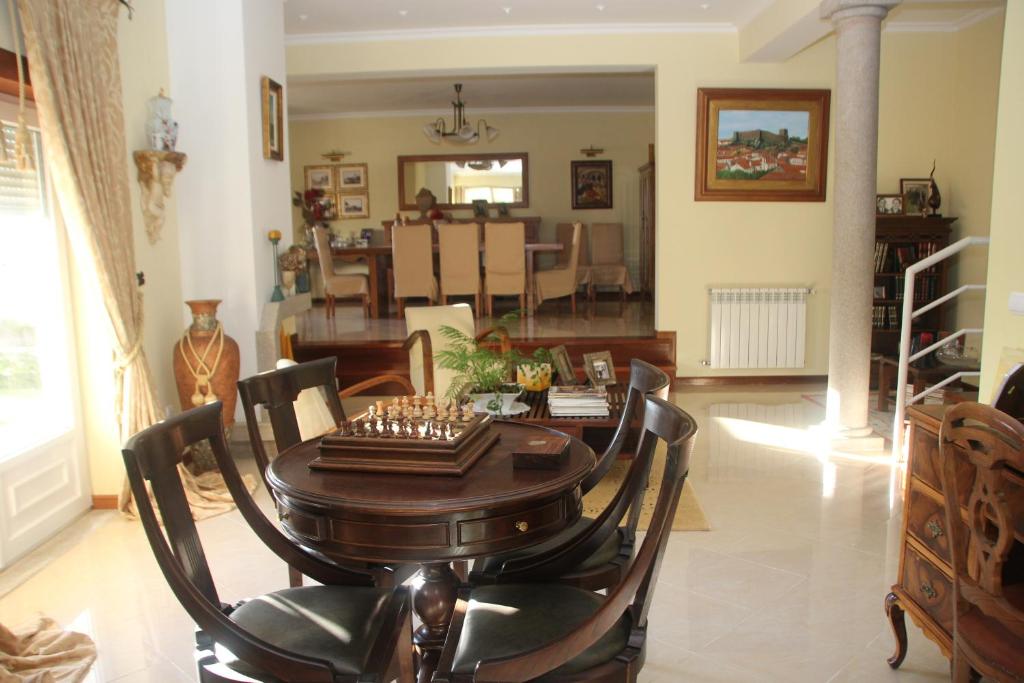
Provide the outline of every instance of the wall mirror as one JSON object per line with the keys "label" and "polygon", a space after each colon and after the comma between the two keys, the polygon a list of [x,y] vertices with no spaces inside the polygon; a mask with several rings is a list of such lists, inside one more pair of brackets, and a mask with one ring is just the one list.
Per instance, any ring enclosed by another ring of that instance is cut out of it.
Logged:
{"label": "wall mirror", "polygon": [[470,209],[474,200],[484,200],[491,204],[506,204],[511,208],[525,208],[529,206],[528,185],[528,153],[450,154],[407,156],[398,156],[398,184],[400,209],[416,210],[416,196],[421,188],[427,188],[435,195],[440,209]]}

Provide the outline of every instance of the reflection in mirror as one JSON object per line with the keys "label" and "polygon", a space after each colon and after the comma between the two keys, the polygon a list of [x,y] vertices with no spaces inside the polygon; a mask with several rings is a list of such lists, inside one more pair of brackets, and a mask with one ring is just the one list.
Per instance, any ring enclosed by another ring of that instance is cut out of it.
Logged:
{"label": "reflection in mirror", "polygon": [[511,154],[441,155],[399,157],[399,201],[402,209],[416,209],[416,194],[424,187],[434,194],[441,209],[470,208],[475,200],[484,200],[489,204],[507,204],[511,207],[520,208],[528,207],[528,161],[527,154]]}

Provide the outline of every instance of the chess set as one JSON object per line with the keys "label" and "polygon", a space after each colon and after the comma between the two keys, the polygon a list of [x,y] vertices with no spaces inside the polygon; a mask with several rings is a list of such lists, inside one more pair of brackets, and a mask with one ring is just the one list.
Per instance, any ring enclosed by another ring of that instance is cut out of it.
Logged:
{"label": "chess set", "polygon": [[415,396],[395,397],[390,404],[379,400],[354,420],[342,422],[340,428],[322,437],[319,447],[320,454],[309,463],[311,469],[396,473],[407,473],[462,476],[498,439],[499,434],[491,429],[492,419],[487,415],[474,413],[471,402],[461,406],[457,401],[438,402],[429,394],[425,397]]}

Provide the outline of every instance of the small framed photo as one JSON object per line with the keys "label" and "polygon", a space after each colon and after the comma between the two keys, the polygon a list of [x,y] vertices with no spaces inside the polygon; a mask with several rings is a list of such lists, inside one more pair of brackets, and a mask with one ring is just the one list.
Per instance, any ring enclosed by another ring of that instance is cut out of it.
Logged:
{"label": "small framed photo", "polygon": [[368,188],[368,169],[367,164],[342,164],[337,167],[337,174],[338,178],[337,183],[339,192],[365,192]]}
{"label": "small framed photo", "polygon": [[373,238],[373,233],[375,231],[371,228],[365,228],[360,231],[360,238],[368,242],[369,243]]}
{"label": "small framed photo", "polygon": [[612,170],[612,160],[597,161],[583,160],[571,161],[572,191],[572,200],[571,205],[573,210],[592,209],[613,209]]}
{"label": "small framed photo", "polygon": [[878,194],[876,197],[876,215],[901,215],[904,213],[903,208],[903,196],[899,194]]}
{"label": "small framed photo", "polygon": [[342,220],[349,219],[369,218],[369,205],[368,194],[339,195],[339,216]]}
{"label": "small framed photo", "polygon": [[335,191],[333,167],[329,165],[320,165],[316,166],[304,166],[306,190],[321,190],[325,192],[331,192]]}
{"label": "small framed photo", "polygon": [[263,152],[264,158],[283,162],[284,135],[283,126],[283,87],[278,83],[264,75],[261,79]]}
{"label": "small framed photo", "polygon": [[557,373],[559,385],[566,386],[577,385],[577,380],[571,362],[569,354],[565,346],[561,345],[550,349],[550,351],[554,368]]}
{"label": "small framed photo", "polygon": [[924,215],[927,211],[927,200],[930,183],[930,179],[926,178],[900,178],[900,191],[903,201],[903,212],[907,215]]}
{"label": "small framed photo", "polygon": [[878,299],[886,299],[886,287],[883,285],[877,285],[873,287],[873,298]]}
{"label": "small framed photo", "polygon": [[617,382],[613,360],[610,350],[584,354],[585,373],[593,386],[604,386],[614,384]]}

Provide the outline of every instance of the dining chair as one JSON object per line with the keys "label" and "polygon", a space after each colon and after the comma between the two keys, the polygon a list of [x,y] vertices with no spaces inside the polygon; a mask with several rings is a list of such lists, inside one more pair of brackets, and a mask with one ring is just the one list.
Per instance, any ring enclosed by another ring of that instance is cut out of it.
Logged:
{"label": "dining chair", "polygon": [[485,291],[487,314],[493,317],[493,302],[494,296],[514,295],[519,297],[519,309],[526,309],[526,280],[525,223],[484,223],[484,237]]}
{"label": "dining chair", "polygon": [[568,249],[568,261],[564,264],[551,269],[536,272],[534,276],[534,299],[538,308],[544,300],[570,296],[572,315],[576,314],[577,275],[582,224],[577,222],[573,225],[573,229]]}
{"label": "dining chair", "polygon": [[[557,223],[556,228],[556,241],[562,245],[562,250],[557,253],[556,267],[566,266],[570,259],[575,223]],[[589,286],[589,264],[590,264],[587,228],[583,226],[579,236],[580,245],[577,262],[577,270],[576,283],[577,287]]]}
{"label": "dining chair", "polygon": [[448,296],[463,295],[472,295],[474,299],[473,313],[478,316],[481,314],[480,244],[479,225],[474,222],[441,224],[437,225],[440,257],[441,304],[448,304]]}
{"label": "dining chair", "polygon": [[[597,518],[582,517],[573,525],[555,537],[523,551],[478,560],[470,574],[470,583],[477,585],[497,583],[518,583],[540,580],[561,582],[590,590],[600,590],[617,584],[622,577],[623,569],[632,556],[649,474],[631,469],[629,475],[625,477],[608,505]],[[652,396],[662,400],[667,399],[671,381],[669,376],[656,367],[638,359],[632,359],[629,386],[618,425],[611,442],[581,486],[584,496],[597,486],[612,468],[628,439],[634,423],[641,420],[646,398]],[[642,486],[634,489],[637,485],[630,477],[641,479]]]}
{"label": "dining chair", "polygon": [[1020,489],[1020,472],[1024,471],[1024,425],[1011,416],[987,405],[976,403],[960,403],[946,410],[940,430],[940,454],[942,487],[945,500],[946,530],[949,535],[953,574],[953,681],[957,683],[979,680],[981,676],[994,681],[1024,681],[1024,584],[1020,569],[1021,548],[1015,537],[1024,507],[1024,496]]}
{"label": "dining chair", "polygon": [[626,295],[633,292],[632,282],[624,261],[623,230],[623,223],[595,223],[590,226],[590,255],[589,282],[590,298],[594,299],[595,286],[615,286],[620,289],[622,301]]}
{"label": "dining chair", "polygon": [[[256,413],[257,405],[267,412],[277,453],[339,426],[346,416],[340,399],[360,394],[374,386],[392,383],[400,384],[410,393],[415,393],[409,380],[399,375],[384,375],[367,380],[339,392],[337,388],[336,373],[337,358],[333,356],[299,364],[286,364],[278,369],[239,380],[237,384],[245,418],[250,443],[260,475],[268,492],[274,491],[265,478],[270,459],[264,443]],[[414,572],[415,566],[388,566],[364,564],[352,567],[356,570],[372,574],[376,583],[383,586],[398,584]],[[289,585],[302,586],[302,573],[299,567],[289,565]],[[313,552],[297,545],[301,553],[309,555]]]}
{"label": "dining chair", "polygon": [[334,317],[336,308],[335,297],[361,297],[364,317],[369,317],[369,289],[368,280],[369,266],[364,263],[351,263],[335,264],[330,244],[329,231],[325,228],[314,225],[315,244],[322,277],[325,297],[325,317]]}
{"label": "dining chair", "polygon": [[404,346],[409,352],[410,378],[417,394],[422,395],[430,392],[439,397],[445,396],[457,373],[453,370],[441,367],[434,359],[435,353],[449,348],[450,343],[441,332],[442,327],[451,327],[481,343],[495,338],[503,354],[511,349],[511,342],[507,330],[500,326],[489,328],[477,333],[473,312],[469,304],[460,304],[426,307],[410,307],[405,310],[408,336]]}
{"label": "dining chair", "polygon": [[606,596],[562,583],[498,584],[459,589],[452,621],[433,679],[434,683],[515,682],[539,679],[548,682],[592,681],[634,683],[644,660],[649,612],[658,575],[687,473],[697,427],[695,421],[679,408],[656,397],[646,397],[643,427],[636,457],[630,465],[630,478],[636,488],[643,484],[643,475],[651,466],[658,441],[667,445],[662,481],[650,526],[635,559],[631,562],[622,579]]}
{"label": "dining chair", "polygon": [[398,317],[403,318],[405,301],[408,297],[425,297],[430,305],[438,299],[438,284],[433,272],[433,257],[432,226],[426,223],[418,225],[396,225],[392,227],[391,235],[394,287],[394,297],[398,304]]}
{"label": "dining chair", "polygon": [[[222,404],[218,401],[166,419],[130,438],[122,451],[128,479],[137,504],[140,520],[158,563],[173,593],[198,626],[196,658],[200,681],[248,681],[252,680],[342,682],[389,681],[397,674],[402,682],[412,681],[411,609],[408,590],[373,587],[369,576],[324,563],[302,553],[267,520],[249,494],[229,450],[221,422]],[[278,556],[326,585],[283,589],[231,605],[221,601],[177,471],[185,447],[208,440],[230,493],[244,518]],[[150,499],[150,491],[159,511],[159,519]]]}

